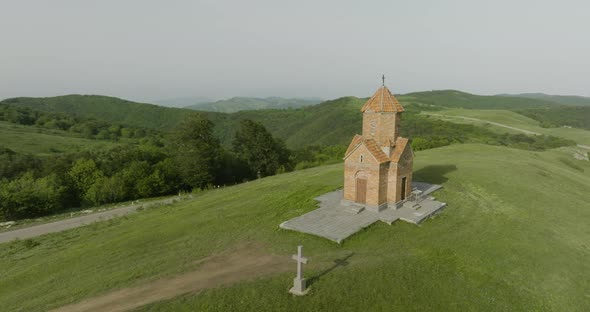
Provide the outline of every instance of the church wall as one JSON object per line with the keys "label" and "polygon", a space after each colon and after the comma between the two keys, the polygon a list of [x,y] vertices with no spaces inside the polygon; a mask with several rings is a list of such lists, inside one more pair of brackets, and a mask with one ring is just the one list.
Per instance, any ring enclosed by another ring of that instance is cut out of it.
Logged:
{"label": "church wall", "polygon": [[398,173],[397,182],[398,182],[397,189],[398,196],[397,201],[401,200],[402,184],[402,177],[406,177],[406,187],[405,192],[406,190],[405,198],[406,198],[410,195],[412,190],[411,189],[412,176],[411,167],[409,170],[406,166],[406,168],[399,170],[398,169]]}
{"label": "church wall", "polygon": [[379,185],[379,195],[378,204],[386,203],[388,200],[387,196],[388,192],[388,183],[389,171],[390,163],[383,163],[385,164],[381,164],[380,168]]}
{"label": "church wall", "polygon": [[379,170],[377,166],[376,170],[372,171],[371,174],[370,178],[368,179],[367,192],[366,204],[372,206],[377,206],[380,204],[379,201],[379,181],[380,183],[379,174]]}
{"label": "church wall", "polygon": [[407,161],[403,158],[408,158],[408,154],[412,155],[411,148],[407,147],[400,159],[400,164],[396,164],[392,163],[390,171],[388,193],[388,202],[397,202],[401,200],[402,184],[402,178],[406,176],[406,199],[411,193],[413,169],[413,157],[410,157]]}
{"label": "church wall", "polygon": [[392,203],[399,201],[397,199],[399,196],[397,189],[398,182],[397,181],[397,173],[398,169],[397,164],[393,163],[391,163],[388,172],[388,183],[387,202]]}
{"label": "church wall", "polygon": [[[364,145],[362,145],[345,160],[344,185],[344,199],[352,201],[356,201],[356,180],[358,177],[367,179],[366,205],[379,205],[379,197],[380,166]],[[363,163],[360,162],[360,156],[363,155]]]}
{"label": "church wall", "polygon": [[394,142],[397,137],[398,133],[396,131],[399,118],[397,116],[400,114],[392,113],[381,113],[379,124],[379,129],[377,132],[376,141],[381,145],[385,145],[388,140]]}
{"label": "church wall", "polygon": [[401,117],[401,113],[397,113],[399,114],[395,114],[395,118],[394,135],[394,140],[391,142],[395,142],[396,139],[397,141],[397,137],[400,136]]}
{"label": "church wall", "polygon": [[398,113],[388,113],[380,112],[382,113],[366,112],[363,113],[363,137],[375,139],[379,145],[385,145],[385,144],[389,138],[393,143],[399,134],[400,114]]}
{"label": "church wall", "polygon": [[363,113],[363,121],[362,125],[363,127],[362,132],[362,136],[365,138],[375,138],[376,133],[379,126],[379,115],[376,113],[367,111]]}

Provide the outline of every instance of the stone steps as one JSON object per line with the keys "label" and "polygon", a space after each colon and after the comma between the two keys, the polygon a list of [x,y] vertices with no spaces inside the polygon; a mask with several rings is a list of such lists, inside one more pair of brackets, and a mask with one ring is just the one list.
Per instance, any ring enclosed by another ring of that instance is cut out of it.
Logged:
{"label": "stone steps", "polygon": [[354,214],[358,214],[365,210],[365,206],[351,205],[347,207],[346,206],[345,210]]}

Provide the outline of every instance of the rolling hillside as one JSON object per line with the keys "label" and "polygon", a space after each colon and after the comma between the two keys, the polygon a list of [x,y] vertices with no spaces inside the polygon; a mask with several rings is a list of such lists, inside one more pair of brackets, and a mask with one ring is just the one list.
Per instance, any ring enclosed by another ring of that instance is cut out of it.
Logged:
{"label": "rolling hillside", "polygon": [[100,149],[112,147],[119,144],[113,142],[101,140],[93,140],[77,137],[63,131],[55,130],[51,130],[13,124],[8,122],[0,121],[0,146],[8,148],[19,153],[24,153],[41,156],[53,155],[68,152],[78,152],[93,149]]}
{"label": "rolling hillside", "polygon": [[[262,123],[277,137],[283,139],[289,148],[297,149],[310,145],[324,145],[347,144],[352,136],[360,131],[361,117],[359,110],[366,99],[351,97],[345,97],[297,109],[280,110],[272,109],[242,111],[230,114],[213,112],[201,112],[215,123],[215,133],[225,145],[229,146],[240,121],[246,119],[251,119]],[[20,105],[45,111],[68,112],[111,122],[162,130],[170,129],[186,116],[194,111],[185,109],[167,108],[154,105],[137,103],[109,97],[72,95],[63,97],[45,98],[19,98],[4,100],[0,104]],[[409,131],[408,124],[414,124],[415,132],[405,132],[404,135],[420,135],[426,131],[420,124],[428,125],[431,129],[435,125],[419,116],[411,117],[412,113],[441,110],[446,108],[495,109],[503,108],[515,111],[526,109],[552,107],[557,110],[555,103],[541,100],[524,98],[499,96],[480,96],[452,90],[413,93],[397,96],[407,110],[403,119],[405,131]],[[440,131],[439,135],[444,136],[448,134]],[[449,128],[444,124],[439,124],[443,128]],[[465,129],[466,134],[473,130]]]}
{"label": "rolling hillside", "polygon": [[216,101],[214,102],[202,103],[186,106],[185,108],[194,110],[215,112],[232,113],[240,111],[251,110],[274,109],[302,108],[301,107],[314,105],[320,103],[320,99],[287,98],[275,97],[260,98],[242,97],[234,97],[229,99]]}
{"label": "rolling hillside", "polygon": [[529,108],[548,107],[559,105],[558,103],[542,99],[537,99],[520,97],[504,96],[488,96],[476,95],[454,90],[440,90],[436,91],[430,91],[410,93],[404,95],[405,102],[413,102],[448,108],[486,109],[500,109],[517,110]]}
{"label": "rolling hillside", "polygon": [[590,106],[569,106],[565,107],[554,107],[522,110],[520,113],[540,122],[541,126],[548,128],[572,127],[590,130]]}
{"label": "rolling hillside", "polygon": [[133,126],[163,130],[170,129],[186,116],[191,111],[175,108],[168,108],[150,104],[138,103],[113,97],[94,95],[67,95],[63,96],[42,98],[27,98],[27,97],[7,99],[0,102],[0,104],[16,105],[28,107],[37,110],[48,112],[57,112],[70,113],[84,117],[94,118],[112,123],[118,123]]}
{"label": "rolling hillside", "polygon": [[[189,294],[143,307],[141,311],[207,310],[224,311],[250,310],[255,311],[279,310],[284,311],[332,310],[355,311],[409,311],[585,311],[589,309],[590,272],[587,221],[590,217],[587,205],[590,200],[590,163],[575,160],[565,151],[532,152],[484,145],[463,144],[417,152],[415,164],[415,180],[442,184],[445,188],[433,195],[449,205],[440,215],[417,226],[401,222],[390,225],[378,223],[348,239],[341,245],[316,237],[278,229],[278,223],[316,208],[314,197],[342,186],[342,164],[288,173],[232,187],[196,194],[193,200],[153,209],[133,215],[31,240],[0,244],[0,266],[4,268],[0,282],[0,305],[3,311],[44,311],[127,287],[144,285],[172,276],[188,276],[195,270],[207,267],[212,255],[235,252],[241,246],[254,246],[263,253],[277,255],[290,270],[222,287]],[[296,269],[290,257],[298,243],[305,246],[305,255],[311,259],[304,271],[313,289],[307,297],[294,298],[287,293]],[[141,299],[150,302],[149,292]]]}
{"label": "rolling hillside", "polygon": [[149,102],[158,105],[168,107],[172,107],[181,108],[197,104],[208,103],[213,102],[213,100],[209,98],[197,96],[192,97],[181,97],[153,100]]}
{"label": "rolling hillside", "polygon": [[521,94],[508,94],[503,96],[516,97],[521,97],[549,101],[566,105],[583,106],[590,106],[590,97],[576,96],[552,95],[545,94],[541,93],[525,93]]}
{"label": "rolling hillside", "polygon": [[[580,144],[590,145],[590,131],[584,129],[559,127],[555,128],[548,128],[542,127],[538,121],[518,113],[506,110],[485,110],[463,109],[446,109],[434,112],[422,112],[425,114],[447,121],[455,123],[472,124],[496,131],[501,132],[519,133],[522,131],[508,129],[504,127],[500,127],[489,124],[487,121],[493,122],[540,134],[550,135],[564,138],[572,140]],[[466,119],[462,117],[474,118],[480,120]],[[564,107],[564,111],[568,111],[569,107]],[[553,109],[545,109],[549,112]]]}

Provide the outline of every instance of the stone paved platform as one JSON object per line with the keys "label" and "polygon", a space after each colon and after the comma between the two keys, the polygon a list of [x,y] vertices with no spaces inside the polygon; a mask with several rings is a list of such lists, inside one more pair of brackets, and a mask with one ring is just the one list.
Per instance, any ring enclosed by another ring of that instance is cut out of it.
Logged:
{"label": "stone paved platform", "polygon": [[427,183],[413,182],[412,187],[423,192],[414,200],[405,202],[397,208],[395,204],[379,212],[372,212],[365,209],[354,209],[341,203],[342,195],[342,189],[322,195],[316,198],[320,203],[320,208],[280,224],[280,228],[297,231],[320,236],[339,243],[349,236],[378,221],[382,221],[391,224],[399,219],[408,222],[417,224],[443,208],[446,204],[435,200],[430,194],[442,186]]}

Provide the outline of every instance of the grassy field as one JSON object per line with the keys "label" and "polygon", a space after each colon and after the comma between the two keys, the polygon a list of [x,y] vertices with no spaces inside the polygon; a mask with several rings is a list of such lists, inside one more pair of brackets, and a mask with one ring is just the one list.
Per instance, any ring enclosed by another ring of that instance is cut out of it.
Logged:
{"label": "grassy field", "polygon": [[14,124],[2,121],[0,121],[0,145],[21,153],[28,153],[41,156],[69,152],[74,152],[97,148],[105,148],[117,144],[107,141],[93,140],[75,137],[58,130],[52,130]]}
{"label": "grassy field", "polygon": [[543,128],[539,126],[539,122],[515,112],[504,110],[485,110],[463,109],[445,109],[445,110],[430,112],[423,112],[423,114],[435,114],[447,116],[450,118],[440,117],[434,117],[454,122],[478,125],[501,132],[520,133],[518,131],[492,125],[484,122],[455,118],[457,116],[461,116],[479,119],[498,123],[526,130],[548,135],[551,135],[573,140],[580,144],[590,145],[590,131],[576,128]]}
{"label": "grassy field", "polygon": [[[294,272],[183,296],[141,308],[146,311],[273,311],[280,310],[303,311],[337,310],[346,311],[586,311],[590,309],[590,233],[587,224],[590,219],[590,162],[576,161],[565,151],[534,152],[483,145],[463,144],[418,152],[415,163],[415,180],[444,184],[444,189],[434,195],[449,205],[440,215],[417,226],[401,222],[389,226],[383,223],[376,224],[338,245],[321,238],[278,229],[278,223],[316,208],[314,197],[342,186],[342,164],[337,164],[284,174],[232,187],[200,193],[192,200],[57,234],[51,234],[28,241],[0,244],[0,305],[3,311],[42,311],[103,293],[109,290],[143,283],[176,273],[194,270],[196,260],[247,242],[261,244],[270,252],[290,256],[298,243],[304,245],[306,254],[311,260],[305,275],[313,281],[312,291],[307,297],[295,298],[287,294]],[[348,265],[333,268],[334,260],[347,258]]]}

